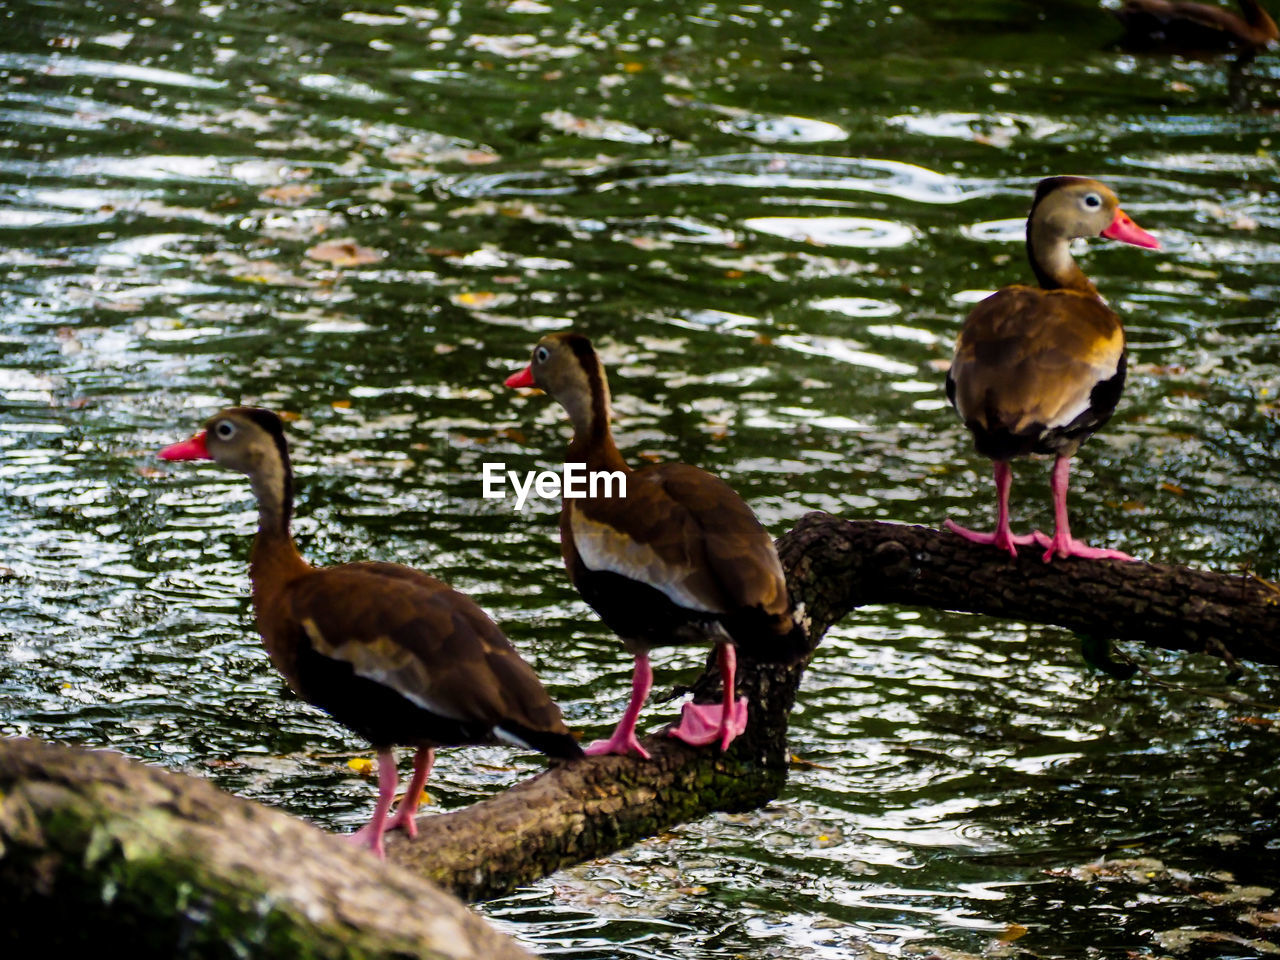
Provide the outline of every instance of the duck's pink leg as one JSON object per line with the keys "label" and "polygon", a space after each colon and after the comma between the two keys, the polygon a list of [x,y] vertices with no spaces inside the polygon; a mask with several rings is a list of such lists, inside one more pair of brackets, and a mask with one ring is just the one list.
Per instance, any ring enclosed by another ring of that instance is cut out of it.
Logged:
{"label": "duck's pink leg", "polygon": [[1053,468],[1051,484],[1054,504],[1055,530],[1053,537],[1043,544],[1047,547],[1042,559],[1046,564],[1056,556],[1064,558],[1077,557],[1092,559],[1110,559],[1132,561],[1136,558],[1117,550],[1091,547],[1071,536],[1069,526],[1066,500],[1069,482],[1070,458],[1058,457]]}
{"label": "duck's pink leg", "polygon": [[637,719],[652,687],[652,671],[647,653],[638,653],[635,658],[631,697],[627,707],[612,735],[608,740],[596,741],[587,746],[584,751],[588,755],[620,754],[635,753],[648,760],[650,754],[639,742],[635,733]]}
{"label": "duck's pink leg", "polygon": [[948,518],[944,522],[945,528],[972,542],[985,545],[993,545],[1017,558],[1017,546],[1033,544],[1037,542],[1034,534],[1022,535],[1015,535],[1011,532],[1009,518],[1009,500],[1012,478],[1011,468],[1007,461],[996,460],[994,464],[994,472],[998,501],[998,514],[996,531],[989,533],[981,533],[960,526]]}
{"label": "duck's pink leg", "polygon": [[721,641],[718,645],[717,652],[724,693],[722,703],[717,705],[701,705],[690,702],[685,704],[680,725],[670,730],[669,734],[691,745],[700,746],[719,741],[722,752],[728,749],[730,743],[747,729],[748,705],[745,698],[735,698],[736,652],[733,644]]}
{"label": "duck's pink leg", "polygon": [[385,830],[403,829],[411,838],[416,837],[417,830],[414,815],[419,804],[424,786],[433,766],[435,752],[433,747],[420,747],[415,757],[413,774],[410,780],[407,793],[394,814],[386,824]]}
{"label": "duck's pink leg", "polygon": [[381,859],[385,859],[382,837],[398,783],[398,772],[393,750],[378,750],[379,784],[379,795],[374,814],[368,824],[351,834],[345,839],[354,844],[368,847]]}

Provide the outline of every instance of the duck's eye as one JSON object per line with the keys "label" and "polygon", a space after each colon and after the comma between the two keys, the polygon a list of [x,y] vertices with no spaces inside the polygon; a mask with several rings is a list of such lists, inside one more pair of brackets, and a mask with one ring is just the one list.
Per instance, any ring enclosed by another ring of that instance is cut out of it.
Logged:
{"label": "duck's eye", "polygon": [[1097,193],[1089,193],[1082,199],[1085,206],[1091,209],[1096,209],[1102,206],[1102,199]]}
{"label": "duck's eye", "polygon": [[534,353],[534,358],[537,363],[545,363],[549,357],[549,350],[544,346],[538,346]]}
{"label": "duck's eye", "polygon": [[236,434],[236,427],[230,420],[222,420],[217,423],[214,428],[214,432],[217,437],[222,440],[229,440]]}

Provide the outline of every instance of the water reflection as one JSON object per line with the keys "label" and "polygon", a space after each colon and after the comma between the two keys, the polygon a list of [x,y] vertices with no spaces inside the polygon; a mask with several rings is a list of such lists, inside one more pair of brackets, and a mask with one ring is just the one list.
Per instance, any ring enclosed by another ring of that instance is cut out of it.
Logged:
{"label": "water reflection", "polygon": [[[479,464],[497,458],[520,470],[554,463],[567,439],[561,416],[499,388],[541,332],[577,325],[595,338],[614,374],[619,441],[632,460],[683,458],[728,476],[777,532],[807,509],[925,523],[987,502],[989,478],[941,394],[942,369],[968,304],[1026,274],[1020,243],[1030,190],[1043,173],[1102,174],[1167,246],[1158,259],[1094,245],[1089,268],[1128,323],[1134,373],[1114,422],[1090,449],[1078,510],[1091,533],[1165,560],[1277,575],[1277,325],[1274,56],[1255,64],[1257,112],[1226,109],[1215,67],[1102,53],[1110,23],[1008,3],[904,9],[887,3],[666,6],[539,4],[284,8],[187,2],[144,7],[110,1],[90,7],[0,11],[13,29],[0,52],[0,220],[7,271],[0,283],[0,517],[11,533],[0,566],[0,730],[121,748],[340,829],[366,819],[369,789],[345,763],[362,746],[283,691],[247,621],[245,555],[255,516],[243,485],[212,470],[166,477],[149,453],[229,402],[265,402],[295,416],[301,546],[316,563],[372,556],[425,567],[479,598],[534,661],[573,723],[592,733],[626,695],[626,658],[562,578],[551,506],[513,512],[479,496]],[[1121,949],[1165,950],[1175,930],[1267,937],[1214,874],[1229,869],[1239,886],[1274,886],[1276,740],[1269,718],[1192,691],[1096,678],[1061,632],[922,611],[865,608],[837,630],[812,666],[794,720],[791,783],[767,810],[710,817],[484,908],[540,952],[588,957],[854,957],[986,949],[1063,958]],[[537,760],[494,747],[451,754],[433,791],[442,809],[473,801],[538,770]],[[1158,676],[1225,693],[1217,662],[1133,651]],[[1021,473],[1023,522],[1046,522],[1042,475]],[[1152,878],[1084,870],[1101,857],[1147,860]],[[1243,684],[1255,700],[1276,700],[1274,670],[1260,669]],[[687,655],[658,661],[660,686],[690,677]],[[1013,924],[1031,933],[998,945]]]}

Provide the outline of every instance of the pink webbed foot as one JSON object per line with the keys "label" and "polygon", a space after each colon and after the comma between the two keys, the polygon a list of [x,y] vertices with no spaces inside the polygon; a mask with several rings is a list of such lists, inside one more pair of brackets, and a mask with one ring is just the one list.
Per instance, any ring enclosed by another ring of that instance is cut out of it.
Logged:
{"label": "pink webbed foot", "polygon": [[1062,537],[1056,535],[1052,538],[1039,534],[1041,545],[1047,547],[1042,558],[1044,563],[1049,563],[1056,557],[1064,558],[1077,557],[1088,559],[1119,560],[1133,562],[1138,559],[1119,550],[1092,547],[1069,536]]}
{"label": "pink webbed foot", "polygon": [[[417,834],[415,815],[418,804],[415,802],[411,803],[407,793],[397,808],[395,813],[388,818],[384,829],[388,831],[402,829],[411,838],[415,838]],[[421,795],[421,790],[419,790],[419,798]]]}
{"label": "pink webbed foot", "polygon": [[388,818],[385,826],[385,830],[403,829],[411,839],[417,836],[415,814],[423,795],[423,789],[433,766],[435,754],[434,748],[420,747],[415,757],[414,771],[405,794],[396,810],[395,814]]}
{"label": "pink webbed foot", "polygon": [[733,740],[746,730],[748,717],[748,706],[746,698],[738,698],[727,713],[722,704],[697,704],[690,702],[684,705],[681,722],[678,727],[672,728],[667,734],[693,746],[703,746],[719,741],[721,752],[726,751]]}
{"label": "pink webbed foot", "polygon": [[652,673],[647,652],[636,653],[632,683],[632,694],[622,718],[609,739],[590,743],[583,752],[591,756],[634,753],[644,759],[650,759],[650,753],[640,744],[635,732],[637,720],[652,685]]}
{"label": "pink webbed foot", "polygon": [[1108,559],[1126,561],[1136,561],[1134,557],[1117,550],[1091,547],[1071,536],[1068,516],[1067,501],[1070,459],[1061,455],[1055,462],[1051,482],[1054,506],[1055,530],[1053,538],[1042,538],[1042,544],[1046,549],[1042,559],[1047,564],[1056,556],[1061,558],[1078,557],[1089,559]]}
{"label": "pink webbed foot", "polygon": [[649,759],[651,755],[640,743],[634,732],[634,728],[625,732],[619,727],[609,739],[595,741],[584,748],[584,754],[594,756],[614,754],[625,755],[634,753],[644,759]]}
{"label": "pink webbed foot", "polygon": [[366,825],[344,838],[351,844],[369,849],[380,859],[385,860],[385,851],[382,838],[386,827],[398,780],[395,758],[390,749],[378,750],[379,794],[374,814]]}
{"label": "pink webbed foot", "polygon": [[970,530],[955,523],[948,518],[944,522],[944,527],[948,530],[969,541],[983,545],[993,545],[1016,558],[1017,554],[1017,547],[1038,544],[1037,534],[1015,535],[1006,529],[987,533]]}
{"label": "pink webbed foot", "polygon": [[380,825],[374,820],[350,834],[346,835],[343,839],[353,846],[371,850],[381,861],[386,859],[385,851],[382,840],[385,825]]}

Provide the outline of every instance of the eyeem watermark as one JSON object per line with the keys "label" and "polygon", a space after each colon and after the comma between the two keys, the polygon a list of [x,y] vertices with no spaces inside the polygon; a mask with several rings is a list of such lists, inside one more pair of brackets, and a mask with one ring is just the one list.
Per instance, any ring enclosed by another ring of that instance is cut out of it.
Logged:
{"label": "eyeem watermark", "polygon": [[564,464],[563,476],[552,471],[527,471],[522,478],[516,471],[507,471],[504,463],[485,462],[482,466],[482,496],[488,499],[499,499],[506,496],[504,488],[509,483],[516,493],[516,510],[520,512],[531,493],[542,499],[614,497],[626,498],[626,475],[620,471],[588,471],[585,463],[573,462]]}

